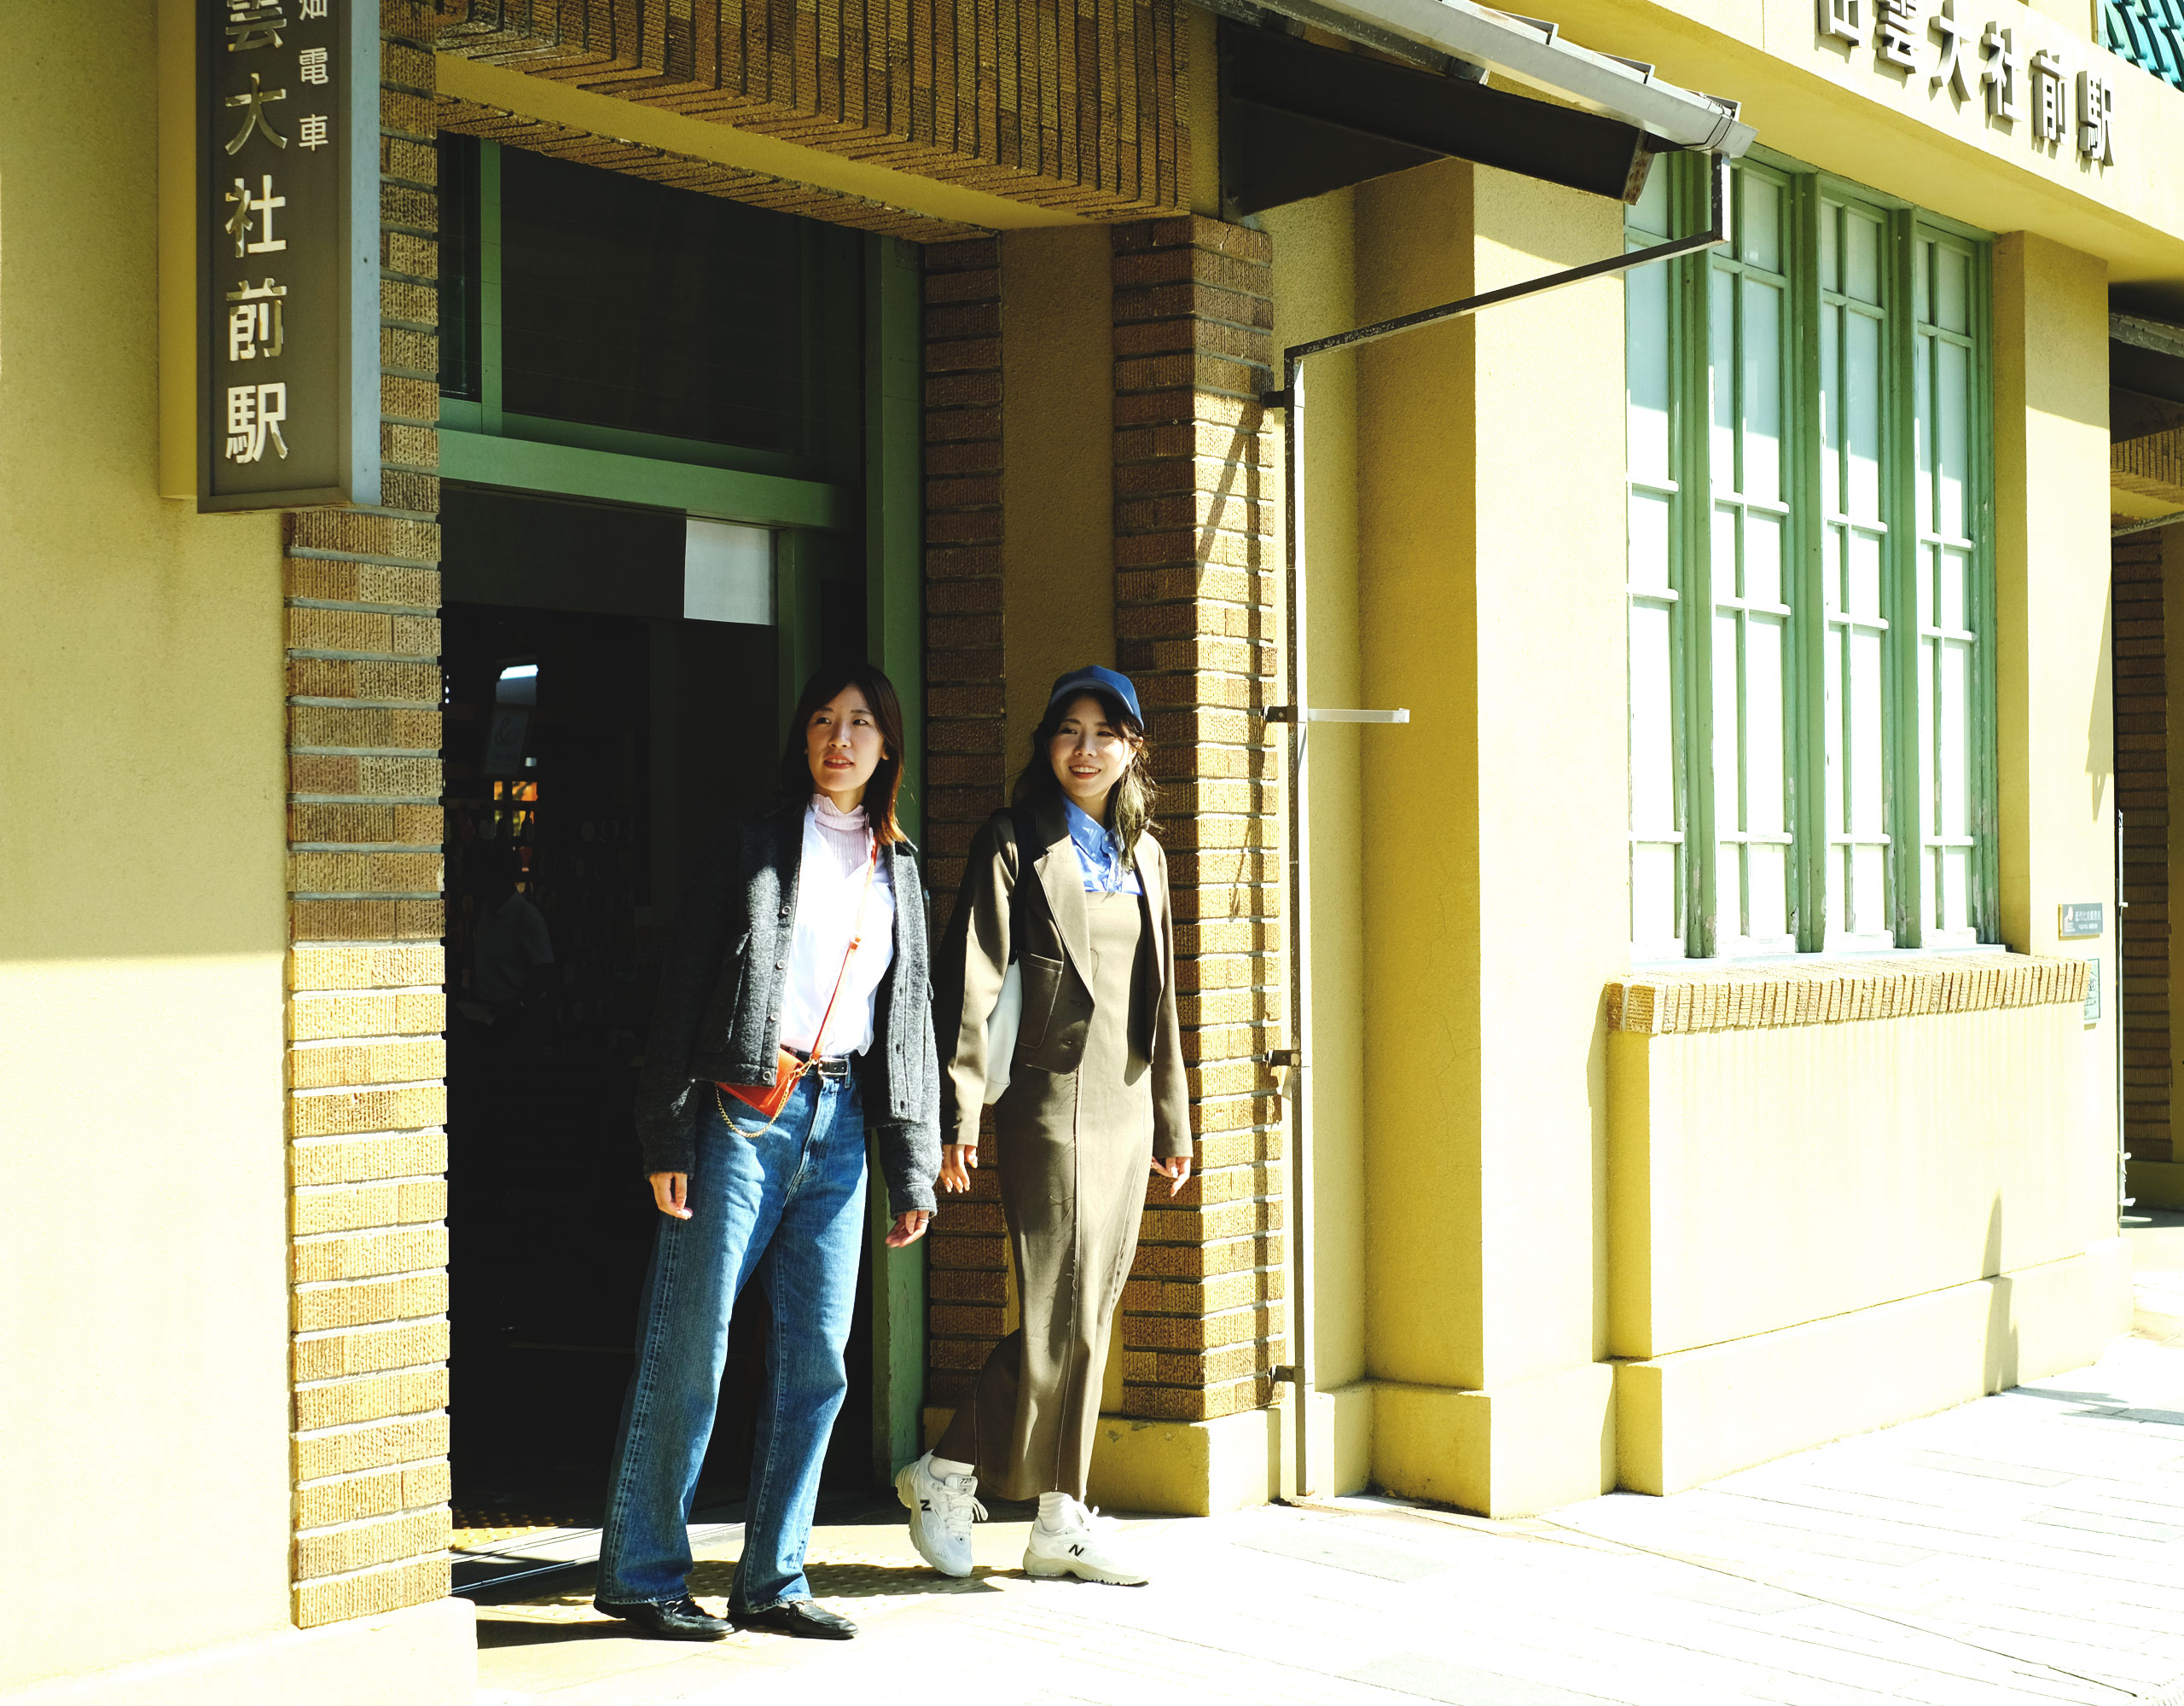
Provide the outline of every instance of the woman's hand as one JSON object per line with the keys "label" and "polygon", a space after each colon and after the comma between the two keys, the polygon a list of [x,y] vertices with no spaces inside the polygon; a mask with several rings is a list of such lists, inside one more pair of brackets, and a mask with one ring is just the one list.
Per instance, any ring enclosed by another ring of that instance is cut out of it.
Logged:
{"label": "woman's hand", "polygon": [[968,1171],[978,1166],[976,1145],[944,1145],[940,1179],[943,1190],[956,1193],[967,1192],[970,1187]]}
{"label": "woman's hand", "polygon": [[688,1189],[688,1175],[681,1172],[657,1172],[648,1175],[657,1207],[661,1213],[682,1220],[689,1220],[693,1215],[687,1204]]}
{"label": "woman's hand", "polygon": [[1155,1158],[1150,1165],[1153,1174],[1165,1177],[1170,1181],[1170,1194],[1171,1198],[1177,1194],[1191,1175],[1192,1163],[1188,1157]]}
{"label": "woman's hand", "polygon": [[931,1211],[912,1210],[898,1214],[884,1241],[890,1249],[903,1248],[914,1243],[924,1236],[932,1218]]}

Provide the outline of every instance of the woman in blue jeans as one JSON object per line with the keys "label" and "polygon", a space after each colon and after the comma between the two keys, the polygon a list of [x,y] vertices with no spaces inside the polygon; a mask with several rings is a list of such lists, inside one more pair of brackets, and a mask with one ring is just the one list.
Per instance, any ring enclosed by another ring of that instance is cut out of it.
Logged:
{"label": "woman in blue jeans", "polygon": [[[864,1220],[867,1131],[874,1133],[895,1217],[887,1245],[906,1246],[926,1233],[938,1164],[938,1071],[930,1016],[922,883],[894,815],[904,742],[898,700],[885,675],[865,664],[823,668],[804,689],[782,761],[782,805],[731,826],[687,899],[664,972],[637,1097],[636,1123],[660,1222],[648,1280],[642,1338],[615,1450],[595,1605],[656,1637],[709,1640],[752,1626],[817,1639],[851,1639],[857,1627],[811,1600],[803,1566],[824,1450],[840,1404]],[[723,1621],[690,1598],[687,1523],[712,1427],[735,1302],[756,1275],[768,1300],[767,1391],[760,1405],[741,1554]],[[782,1071],[798,1076],[786,1102],[770,1114],[756,1105]]]}

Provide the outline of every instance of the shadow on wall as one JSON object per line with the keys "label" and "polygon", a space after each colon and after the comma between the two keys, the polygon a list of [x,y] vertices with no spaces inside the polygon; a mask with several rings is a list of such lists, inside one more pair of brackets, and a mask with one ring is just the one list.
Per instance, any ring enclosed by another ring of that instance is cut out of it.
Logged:
{"label": "shadow on wall", "polygon": [[1985,1390],[1992,1394],[2018,1384],[2018,1352],[2017,1329],[2012,1320],[2013,1281],[2002,1274],[2003,1205],[1999,1192],[1992,1203],[1981,1272],[1993,1280],[1985,1337],[1984,1366]]}

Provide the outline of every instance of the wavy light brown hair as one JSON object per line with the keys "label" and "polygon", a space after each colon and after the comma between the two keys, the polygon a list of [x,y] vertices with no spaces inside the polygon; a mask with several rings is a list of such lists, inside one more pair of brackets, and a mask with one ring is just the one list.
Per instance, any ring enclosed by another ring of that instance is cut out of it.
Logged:
{"label": "wavy light brown hair", "polygon": [[886,674],[867,662],[845,659],[822,665],[806,682],[789,724],[779,776],[782,800],[807,800],[816,790],[805,740],[813,717],[847,688],[856,687],[871,711],[883,741],[883,756],[864,790],[863,803],[871,829],[883,844],[904,839],[896,812],[903,776],[904,746],[903,723],[898,697]]}
{"label": "wavy light brown hair", "polygon": [[1022,806],[1061,802],[1066,797],[1054,769],[1050,747],[1064,717],[1078,699],[1089,696],[1100,704],[1105,719],[1124,732],[1134,746],[1133,760],[1109,795],[1106,827],[1117,840],[1124,868],[1135,868],[1135,848],[1141,834],[1157,831],[1153,818],[1159,785],[1147,767],[1152,747],[1142,723],[1130,713],[1118,697],[1101,688],[1087,686],[1052,703],[1031,737],[1031,758],[1016,780],[1012,791],[1013,802]]}

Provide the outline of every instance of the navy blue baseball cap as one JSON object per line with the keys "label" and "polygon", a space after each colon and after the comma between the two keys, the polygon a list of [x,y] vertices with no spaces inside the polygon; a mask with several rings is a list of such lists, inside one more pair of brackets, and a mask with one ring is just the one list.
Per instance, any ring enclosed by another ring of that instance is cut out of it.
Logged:
{"label": "navy blue baseball cap", "polygon": [[1102,666],[1087,665],[1066,672],[1055,681],[1050,693],[1048,711],[1068,696],[1086,692],[1103,692],[1119,700],[1141,728],[1146,725],[1136,688],[1129,678],[1117,670]]}

